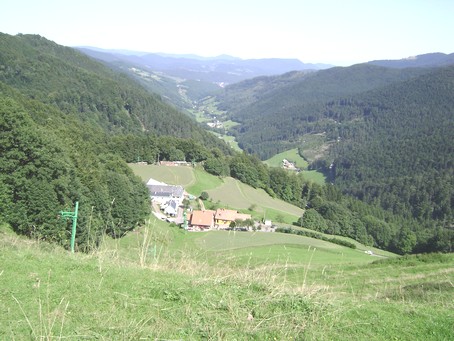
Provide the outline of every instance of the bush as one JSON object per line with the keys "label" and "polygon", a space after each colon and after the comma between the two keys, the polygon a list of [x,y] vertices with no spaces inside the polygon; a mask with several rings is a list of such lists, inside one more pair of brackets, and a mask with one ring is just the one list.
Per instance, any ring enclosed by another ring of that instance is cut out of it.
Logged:
{"label": "bush", "polygon": [[200,195],[200,196],[199,198],[203,200],[208,200],[209,198],[209,194],[207,192],[203,191]]}

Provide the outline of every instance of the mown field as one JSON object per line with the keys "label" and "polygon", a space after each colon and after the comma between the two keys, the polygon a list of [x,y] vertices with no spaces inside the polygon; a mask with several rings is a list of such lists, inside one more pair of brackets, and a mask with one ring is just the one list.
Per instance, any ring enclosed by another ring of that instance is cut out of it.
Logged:
{"label": "mown field", "polygon": [[359,251],[304,237],[274,233],[225,232],[189,233],[151,218],[148,224],[120,239],[106,238],[96,251],[89,254],[72,254],[56,246],[16,236],[2,225],[0,231],[0,340],[43,340],[62,339],[85,340],[323,340],[451,340],[453,335],[454,303],[454,255],[435,255],[383,258],[374,257]]}
{"label": "mown field", "polygon": [[180,185],[184,187],[188,187],[196,182],[194,171],[189,167],[170,167],[154,165],[130,164],[129,165],[136,175],[140,176],[143,181],[146,182],[151,178],[164,182],[168,184],[176,185]]}

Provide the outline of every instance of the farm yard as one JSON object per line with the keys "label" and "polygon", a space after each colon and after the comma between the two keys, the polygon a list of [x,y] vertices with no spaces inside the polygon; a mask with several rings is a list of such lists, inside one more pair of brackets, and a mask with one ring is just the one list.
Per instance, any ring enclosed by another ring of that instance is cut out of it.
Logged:
{"label": "farm yard", "polygon": [[219,203],[233,209],[242,210],[247,210],[252,207],[254,208],[253,212],[249,212],[257,219],[262,219],[264,218],[274,220],[279,216],[284,222],[291,223],[297,220],[302,214],[304,210],[280,200],[272,198],[261,189],[255,189],[232,178],[228,177],[222,179],[211,175],[198,168],[188,167],[170,167],[151,165],[145,165],[129,164],[133,171],[145,181],[151,178],[171,184],[184,186],[188,193],[199,196],[202,191],[206,191],[209,195],[209,199],[205,206],[214,205]]}

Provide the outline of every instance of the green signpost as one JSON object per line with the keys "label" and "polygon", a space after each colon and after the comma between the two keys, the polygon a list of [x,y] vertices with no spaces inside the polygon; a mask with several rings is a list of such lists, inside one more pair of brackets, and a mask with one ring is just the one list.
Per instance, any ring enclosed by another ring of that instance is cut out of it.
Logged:
{"label": "green signpost", "polygon": [[60,211],[60,217],[68,219],[72,219],[72,225],[71,244],[71,252],[74,253],[75,241],[76,230],[77,224],[78,210],[78,206],[79,204],[77,200],[75,203],[75,207],[74,211]]}

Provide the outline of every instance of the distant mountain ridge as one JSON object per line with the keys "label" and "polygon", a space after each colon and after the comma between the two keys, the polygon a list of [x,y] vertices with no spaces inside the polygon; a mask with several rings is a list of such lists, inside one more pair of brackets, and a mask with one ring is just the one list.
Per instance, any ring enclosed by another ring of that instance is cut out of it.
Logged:
{"label": "distant mountain ridge", "polygon": [[259,59],[247,59],[245,60],[234,57],[223,55],[216,57],[203,57],[192,55],[173,55],[161,53],[150,53],[146,54],[139,52],[135,55],[130,51],[125,52],[86,47],[77,47],[78,50],[92,57],[105,62],[112,63],[125,63],[132,64],[150,71],[157,71],[162,72],[170,76],[177,77],[184,79],[190,79],[199,80],[216,83],[233,83],[258,76],[282,74],[291,71],[314,70],[327,69],[333,65],[304,63],[297,59],[281,59],[277,58]]}
{"label": "distant mountain ridge", "polygon": [[397,60],[378,60],[370,61],[369,64],[386,67],[393,68],[398,68],[421,67],[434,67],[445,66],[449,65],[454,64],[454,53],[449,54],[439,53],[427,53],[429,54],[424,54]]}

